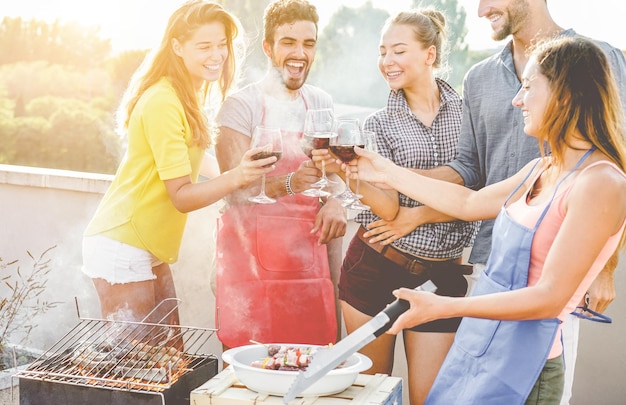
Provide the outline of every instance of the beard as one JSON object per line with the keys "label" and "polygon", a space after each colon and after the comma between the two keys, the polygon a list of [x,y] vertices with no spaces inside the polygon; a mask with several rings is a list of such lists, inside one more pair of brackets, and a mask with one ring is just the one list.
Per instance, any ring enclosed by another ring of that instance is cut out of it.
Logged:
{"label": "beard", "polygon": [[278,66],[273,63],[272,66],[276,76],[280,78],[280,80],[288,90],[293,90],[291,91],[299,90],[305,83],[308,77],[309,71],[308,67],[299,78],[293,78],[290,74],[287,69],[282,66]]}
{"label": "beard", "polygon": [[304,76],[300,79],[293,79],[289,78],[285,79],[283,76],[283,81],[287,89],[292,90],[297,90],[301,88],[305,83],[308,76],[308,72],[306,72]]}
{"label": "beard", "polygon": [[530,8],[526,0],[514,0],[507,8],[505,13],[506,21],[502,28],[498,31],[494,31],[491,38],[496,41],[500,41],[505,39],[510,35],[515,35],[527,21],[530,15]]}

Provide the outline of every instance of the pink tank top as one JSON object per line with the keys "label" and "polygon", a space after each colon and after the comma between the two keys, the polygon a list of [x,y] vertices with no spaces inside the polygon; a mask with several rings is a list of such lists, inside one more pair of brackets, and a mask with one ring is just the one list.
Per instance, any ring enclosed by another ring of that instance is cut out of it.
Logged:
{"label": "pink tank top", "polygon": [[[545,260],[548,253],[565,217],[565,201],[576,180],[575,179],[555,195],[551,206],[536,232],[532,245],[528,281],[529,286],[535,285],[541,276]],[[558,316],[561,321],[565,320],[566,315],[573,311],[580,302],[591,284],[604,267],[618,246],[624,229],[625,222],[617,233],[610,237],[583,280],[564,308]],[[533,227],[548,202],[537,205],[530,205],[526,203],[529,190],[527,190],[524,196],[507,207],[507,213],[517,222],[527,227]],[[562,351],[560,326],[548,358],[558,357]],[[590,168],[600,164],[608,164],[625,176],[626,176],[614,163],[607,161],[598,161],[584,168],[581,173]]]}

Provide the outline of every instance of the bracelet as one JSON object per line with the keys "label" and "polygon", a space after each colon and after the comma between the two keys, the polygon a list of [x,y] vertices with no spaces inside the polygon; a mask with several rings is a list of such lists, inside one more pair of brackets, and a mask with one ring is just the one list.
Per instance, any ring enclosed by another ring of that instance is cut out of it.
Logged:
{"label": "bracelet", "polygon": [[285,185],[286,191],[288,195],[292,196],[296,194],[293,190],[291,186],[291,180],[294,174],[294,172],[290,172],[287,176],[286,178]]}

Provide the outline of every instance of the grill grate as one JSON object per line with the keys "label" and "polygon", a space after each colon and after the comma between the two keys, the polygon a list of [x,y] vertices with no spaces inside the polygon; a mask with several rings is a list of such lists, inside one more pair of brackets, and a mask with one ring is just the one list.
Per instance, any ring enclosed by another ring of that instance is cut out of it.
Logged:
{"label": "grill grate", "polygon": [[111,389],[139,392],[161,392],[170,388],[180,377],[213,360],[213,356],[202,354],[203,347],[214,334],[217,329],[191,327],[156,323],[81,318],[78,324],[29,366],[17,373],[16,377],[22,378],[90,387],[103,387]]}

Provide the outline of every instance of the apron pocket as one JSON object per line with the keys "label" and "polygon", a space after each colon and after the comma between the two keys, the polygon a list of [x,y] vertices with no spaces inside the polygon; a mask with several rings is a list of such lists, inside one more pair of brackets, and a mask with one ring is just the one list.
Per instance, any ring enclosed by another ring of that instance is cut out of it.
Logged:
{"label": "apron pocket", "polygon": [[[464,351],[470,355],[476,357],[482,356],[487,350],[491,344],[496,333],[502,321],[488,319],[465,317],[462,321],[457,332],[455,343]],[[505,291],[509,291],[509,289],[500,285],[492,280],[483,272],[473,291],[472,295],[476,296]]]}
{"label": "apron pocket", "polygon": [[317,244],[317,236],[309,233],[314,226],[314,221],[305,219],[290,217],[264,216],[258,215],[257,220],[257,257],[264,270],[280,272],[301,272],[311,270],[315,264],[315,252]]}

